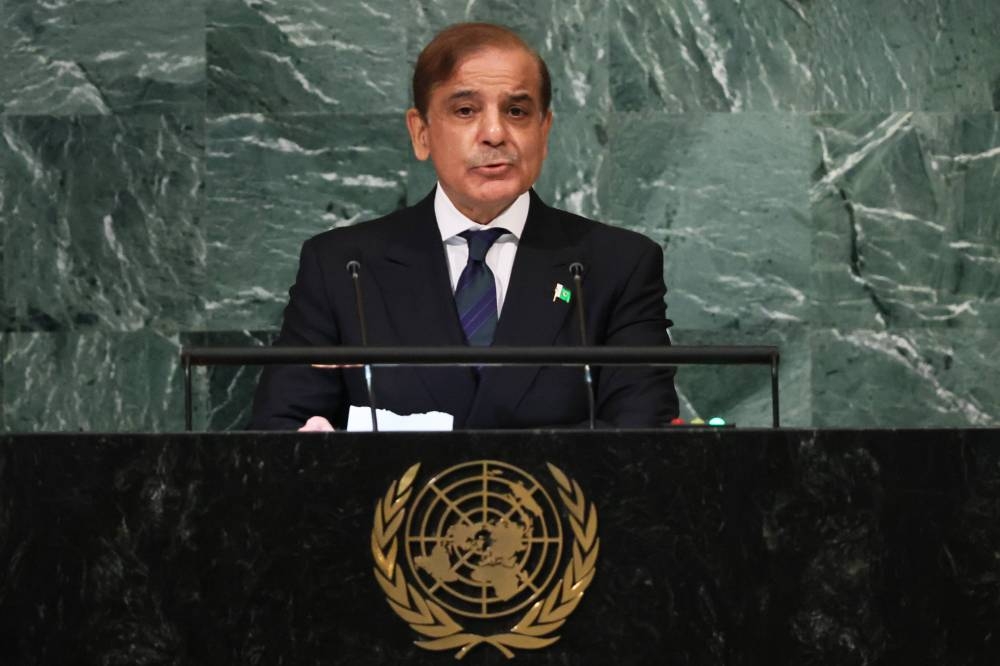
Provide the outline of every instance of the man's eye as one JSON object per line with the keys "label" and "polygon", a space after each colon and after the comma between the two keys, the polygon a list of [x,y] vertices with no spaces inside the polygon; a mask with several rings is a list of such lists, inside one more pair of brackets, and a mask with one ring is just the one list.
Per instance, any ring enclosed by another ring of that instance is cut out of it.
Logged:
{"label": "man's eye", "polygon": [[460,107],[456,109],[456,115],[463,117],[469,117],[473,114],[474,110],[470,107]]}
{"label": "man's eye", "polygon": [[528,114],[523,108],[519,107],[511,107],[508,112],[512,116],[518,118],[523,117]]}

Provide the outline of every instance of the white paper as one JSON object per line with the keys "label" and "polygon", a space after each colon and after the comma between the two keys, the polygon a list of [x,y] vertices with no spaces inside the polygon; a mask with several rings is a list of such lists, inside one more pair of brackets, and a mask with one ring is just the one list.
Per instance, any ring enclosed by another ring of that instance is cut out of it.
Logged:
{"label": "white paper", "polygon": [[[436,411],[418,414],[400,415],[388,410],[376,409],[379,431],[451,431],[453,427],[453,415]],[[349,411],[347,431],[365,432],[372,431],[371,411],[369,407],[352,406]]]}

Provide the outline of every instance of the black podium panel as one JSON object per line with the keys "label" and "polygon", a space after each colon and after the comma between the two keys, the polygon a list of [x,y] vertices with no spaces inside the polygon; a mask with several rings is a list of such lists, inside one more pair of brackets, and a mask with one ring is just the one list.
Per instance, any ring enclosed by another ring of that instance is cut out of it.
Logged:
{"label": "black podium panel", "polygon": [[[420,463],[406,507],[415,512],[418,492],[444,470],[472,461],[492,461],[490,475],[511,465],[545,486],[565,524],[568,510],[549,463],[567,476],[573,497],[596,507],[598,551],[592,583],[558,629],[535,626],[535,633],[560,640],[541,650],[511,646],[515,664],[1000,664],[1000,431],[767,431],[705,430],[666,432],[538,432],[411,434],[30,435],[0,437],[0,664],[450,664],[459,650],[426,651],[414,643],[426,639],[394,612],[378,582],[372,548],[376,511],[413,465]],[[479,620],[448,616],[479,636],[503,633],[527,614],[530,604],[507,617]],[[482,643],[468,650],[461,664],[509,663],[497,646]],[[567,557],[582,536],[565,527],[566,547],[551,580],[570,576]],[[421,599],[434,599],[412,570],[406,573]],[[402,571],[408,562],[400,550],[393,560]],[[451,558],[470,557],[468,550],[451,549]]]}

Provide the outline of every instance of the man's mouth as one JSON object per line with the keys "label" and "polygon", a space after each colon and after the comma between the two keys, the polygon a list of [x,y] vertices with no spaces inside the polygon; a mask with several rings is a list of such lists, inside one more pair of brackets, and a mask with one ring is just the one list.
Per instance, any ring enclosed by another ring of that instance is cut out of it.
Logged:
{"label": "man's mouth", "polygon": [[505,172],[513,165],[509,162],[494,162],[485,164],[475,167],[475,170],[481,173],[489,175],[497,175]]}
{"label": "man's mouth", "polygon": [[469,163],[473,170],[481,174],[490,175],[502,175],[517,164],[518,160],[518,156],[512,152],[510,153],[500,150],[481,153],[472,157]]}

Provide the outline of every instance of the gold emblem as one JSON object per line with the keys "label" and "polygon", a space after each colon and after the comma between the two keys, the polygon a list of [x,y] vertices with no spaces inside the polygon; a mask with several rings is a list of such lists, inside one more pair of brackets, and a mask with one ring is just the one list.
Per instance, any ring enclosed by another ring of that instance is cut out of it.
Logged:
{"label": "gold emblem", "polygon": [[[376,505],[371,545],[375,563],[375,576],[394,612],[424,638],[415,644],[427,650],[455,650],[459,659],[478,644],[490,644],[511,659],[514,649],[540,649],[558,641],[556,633],[575,609],[594,576],[599,547],[596,507],[588,505],[579,484],[548,463],[573,539],[567,547],[559,509],[544,486],[525,471],[500,461],[485,460],[458,464],[437,474],[413,497],[419,463],[409,468]],[[476,625],[502,625],[501,631],[477,631]]]}

